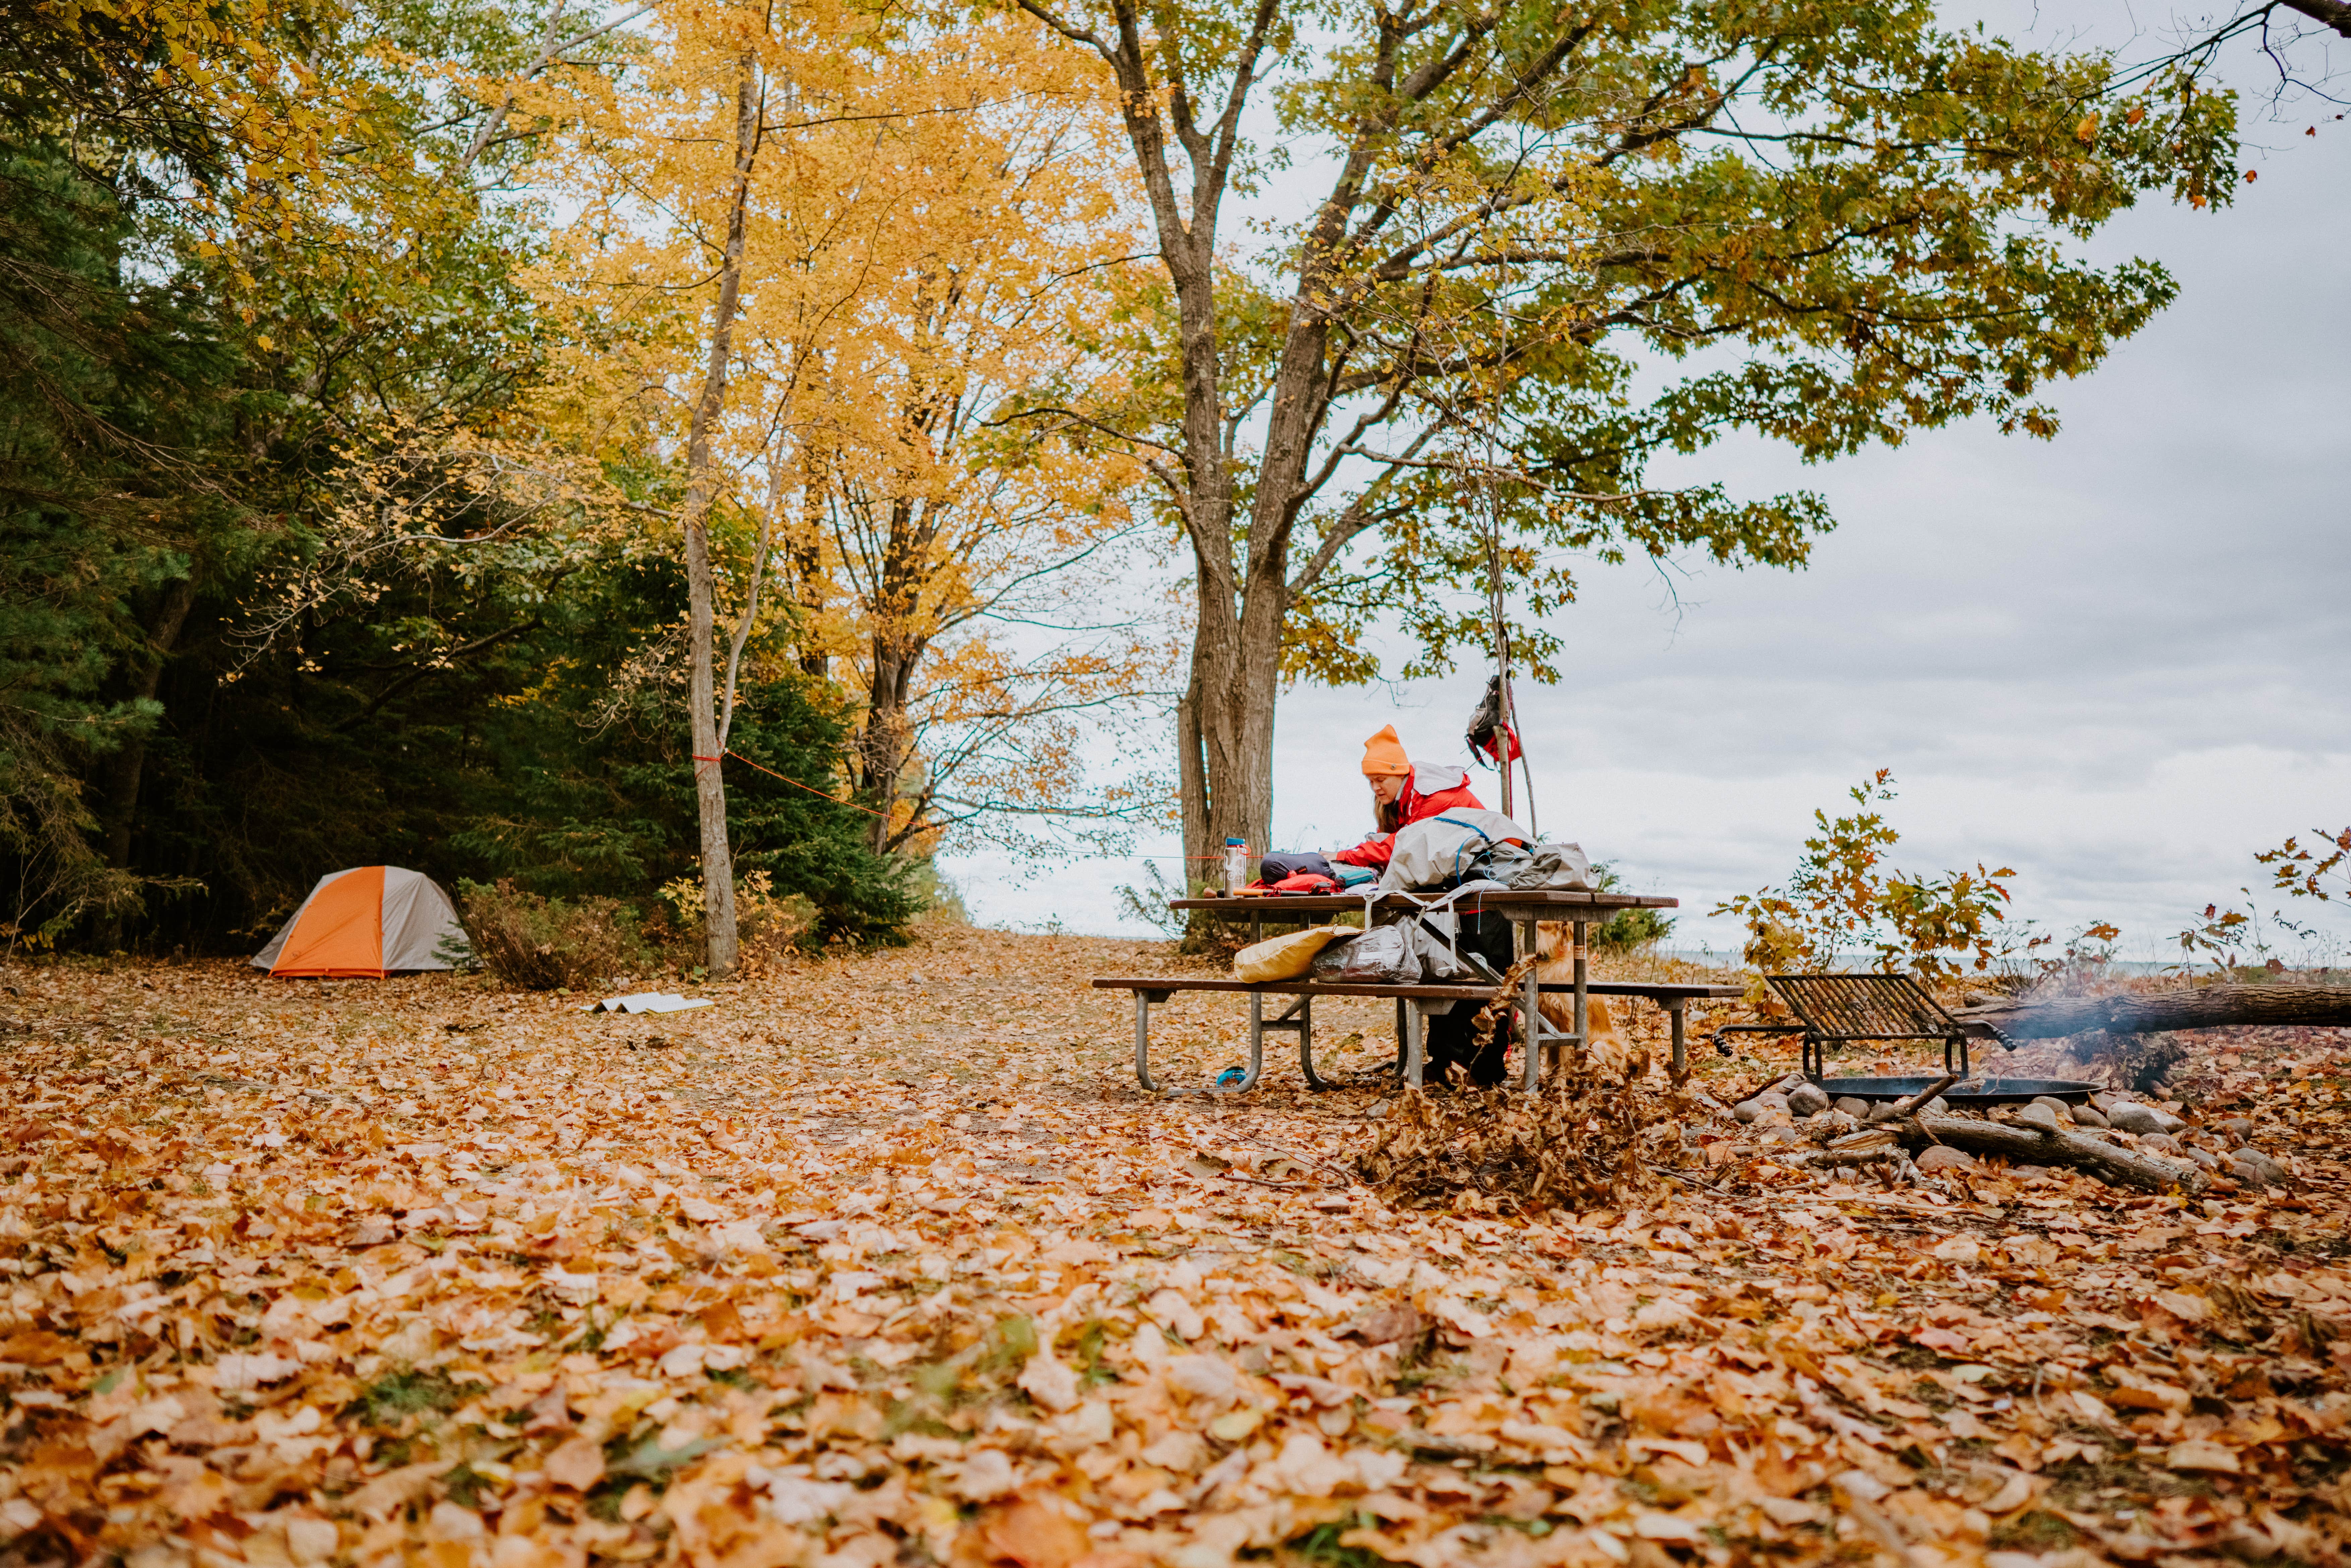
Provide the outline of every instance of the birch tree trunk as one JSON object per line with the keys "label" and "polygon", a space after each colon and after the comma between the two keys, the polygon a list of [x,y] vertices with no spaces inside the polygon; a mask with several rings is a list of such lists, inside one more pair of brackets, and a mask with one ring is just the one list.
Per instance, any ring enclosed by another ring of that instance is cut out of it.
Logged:
{"label": "birch tree trunk", "polygon": [[689,591],[689,703],[699,822],[708,972],[714,977],[731,976],[737,963],[737,921],[727,829],[723,757],[715,670],[715,585],[706,519],[716,493],[712,434],[722,418],[746,243],[747,192],[761,129],[755,54],[746,51],[738,64],[735,165],[726,232],[705,382],[691,413],[686,460],[688,484],[682,513]]}

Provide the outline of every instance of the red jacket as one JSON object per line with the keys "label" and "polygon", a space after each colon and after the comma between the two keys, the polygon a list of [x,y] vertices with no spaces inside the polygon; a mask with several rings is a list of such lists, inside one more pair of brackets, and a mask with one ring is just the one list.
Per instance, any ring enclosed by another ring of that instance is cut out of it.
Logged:
{"label": "red jacket", "polygon": [[[1403,813],[1400,827],[1458,808],[1484,809],[1468,785],[1466,769],[1417,764],[1399,800]],[[1383,831],[1353,847],[1329,854],[1331,861],[1383,870],[1391,859],[1394,833]]]}

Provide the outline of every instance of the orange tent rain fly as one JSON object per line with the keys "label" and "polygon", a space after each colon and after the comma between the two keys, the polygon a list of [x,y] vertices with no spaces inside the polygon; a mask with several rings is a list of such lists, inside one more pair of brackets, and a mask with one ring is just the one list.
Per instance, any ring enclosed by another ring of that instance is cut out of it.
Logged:
{"label": "orange tent rain fly", "polygon": [[397,971],[447,970],[465,961],[471,951],[453,903],[443,890],[423,873],[398,867],[371,866],[343,870],[322,877],[298,911],[252,964],[279,977],[381,977]]}

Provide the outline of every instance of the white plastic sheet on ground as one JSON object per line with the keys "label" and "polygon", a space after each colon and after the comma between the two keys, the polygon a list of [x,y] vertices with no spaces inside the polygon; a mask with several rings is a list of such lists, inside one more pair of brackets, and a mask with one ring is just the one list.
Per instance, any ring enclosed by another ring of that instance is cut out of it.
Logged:
{"label": "white plastic sheet on ground", "polygon": [[595,1003],[585,1011],[640,1014],[669,1013],[709,1007],[715,1004],[710,998],[688,998],[677,994],[647,992],[606,998]]}

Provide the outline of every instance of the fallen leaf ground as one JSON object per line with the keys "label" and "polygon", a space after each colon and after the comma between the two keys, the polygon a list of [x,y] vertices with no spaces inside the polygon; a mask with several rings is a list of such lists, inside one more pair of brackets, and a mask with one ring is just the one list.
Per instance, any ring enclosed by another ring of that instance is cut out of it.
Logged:
{"label": "fallen leaf ground", "polygon": [[[1181,967],[1158,946],[940,928],[906,951],[813,963],[715,991],[719,1006],[658,1020],[581,1016],[573,998],[505,993],[483,977],[282,982],[231,963],[15,966],[0,1042],[0,1563],[579,1568],[583,1563],[1206,1564],[1254,1556],[1328,1563],[1698,1563],[1891,1560],[1914,1567],[2341,1561],[2351,1415],[2343,1063],[2333,1035],[2249,1033],[2198,1048],[2189,1115],[2251,1115],[2302,1173],[2295,1195],[2234,1192],[2192,1204],[1991,1166],[1949,1194],[1841,1185],[1780,1168],[1727,1123],[1687,1134],[1725,1154],[1631,1210],[1544,1217],[1396,1211],[1350,1176],[1377,1092],[1311,1094],[1279,1053],[1255,1094],[1162,1102],[1134,1086],[1126,998],[1084,988],[1088,975]],[[1239,1003],[1195,996],[1159,1016],[1154,1040],[1170,1082],[1195,1084],[1241,1056]],[[1387,1014],[1366,1003],[1319,1009],[1326,1061],[1363,1069],[1387,1053]]]}

